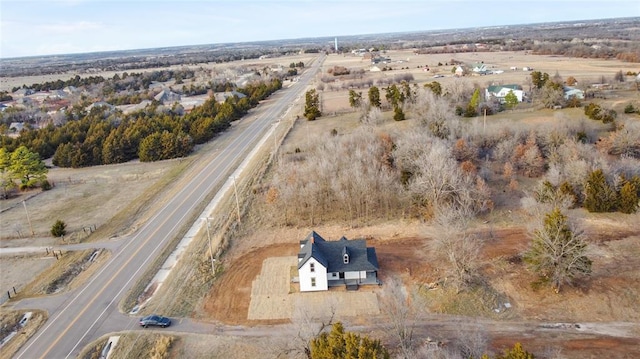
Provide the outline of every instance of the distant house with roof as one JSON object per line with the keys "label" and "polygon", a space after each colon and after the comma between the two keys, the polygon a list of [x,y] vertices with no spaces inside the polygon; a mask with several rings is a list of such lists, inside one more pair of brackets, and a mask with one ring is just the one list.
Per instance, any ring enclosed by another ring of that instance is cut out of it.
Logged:
{"label": "distant house with roof", "polygon": [[165,88],[156,95],[154,97],[155,100],[163,104],[171,104],[175,102],[179,102],[181,100],[181,96],[167,88]]}
{"label": "distant house with roof", "polygon": [[214,96],[217,102],[222,103],[224,103],[228,98],[232,97],[236,97],[237,99],[241,99],[247,97],[245,94],[239,92],[234,90],[235,91],[218,92],[214,93]]}
{"label": "distant house with roof", "polygon": [[304,240],[300,241],[300,250],[298,256],[298,269],[300,288],[300,292],[317,291],[326,291],[329,287],[345,285],[347,289],[355,290],[361,285],[380,285],[377,274],[379,268],[375,248],[367,247],[365,239],[347,240],[344,236],[336,241],[327,241],[313,230]]}
{"label": "distant house with roof", "polygon": [[472,69],[473,73],[479,74],[483,75],[489,73],[489,69],[487,67],[484,63],[477,63],[473,65]]}
{"label": "distant house with roof", "polygon": [[29,88],[21,88],[11,93],[15,96],[21,97],[28,96],[34,93],[35,93],[35,91]]}
{"label": "distant house with roof", "polygon": [[501,104],[505,102],[505,96],[511,92],[518,98],[518,102],[522,102],[524,97],[524,92],[521,86],[513,84],[507,85],[498,85],[488,86],[485,90],[485,99],[488,101],[494,99],[498,100]]}
{"label": "distant house with roof", "polygon": [[115,110],[115,106],[104,101],[97,101],[87,106],[86,109],[87,112],[91,112],[94,108],[101,108],[105,111],[109,113],[111,113]]}
{"label": "distant house with roof", "polygon": [[10,133],[20,133],[24,128],[24,123],[22,122],[11,122],[8,130],[9,130]]}
{"label": "distant house with roof", "polygon": [[465,72],[464,68],[462,66],[458,65],[456,65],[456,67],[454,69],[454,75],[458,77],[460,77],[464,76]]}
{"label": "distant house with roof", "polygon": [[66,94],[71,95],[80,92],[77,87],[70,85],[62,89]]}
{"label": "distant house with roof", "polygon": [[582,90],[572,87],[568,86],[564,86],[563,89],[564,97],[567,101],[568,100],[572,98],[580,99],[581,100],[585,98],[584,93]]}

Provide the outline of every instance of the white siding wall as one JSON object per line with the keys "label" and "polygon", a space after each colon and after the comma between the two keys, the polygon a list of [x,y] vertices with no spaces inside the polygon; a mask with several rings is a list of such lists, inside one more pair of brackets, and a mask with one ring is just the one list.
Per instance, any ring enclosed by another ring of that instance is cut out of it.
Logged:
{"label": "white siding wall", "polygon": [[502,98],[506,97],[507,94],[511,91],[513,91],[514,95],[516,95],[517,98],[519,102],[522,102],[523,98],[523,91],[521,90],[512,90],[508,88],[502,88],[498,94],[497,93],[497,97]]}
{"label": "white siding wall", "polygon": [[[299,270],[300,288],[301,292],[310,291],[326,291],[328,288],[327,275],[327,271],[325,267],[314,259],[315,258],[310,258]],[[312,262],[314,265],[314,272],[312,273],[310,269]],[[311,278],[315,278],[315,286],[316,287],[312,286],[312,282]]]}

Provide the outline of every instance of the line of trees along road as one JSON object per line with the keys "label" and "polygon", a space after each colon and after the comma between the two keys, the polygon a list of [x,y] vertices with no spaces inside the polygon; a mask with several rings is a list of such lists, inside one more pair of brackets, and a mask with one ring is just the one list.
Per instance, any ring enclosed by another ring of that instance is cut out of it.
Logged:
{"label": "line of trees along road", "polygon": [[82,167],[125,162],[137,158],[143,161],[153,161],[181,157],[189,154],[195,145],[207,142],[217,134],[229,127],[232,121],[239,119],[250,109],[282,87],[281,79],[274,79],[269,81],[251,84],[237,91],[248,96],[241,99],[232,96],[223,103],[218,103],[215,99],[211,98],[184,116],[171,110],[160,111],[159,103],[152,103],[143,110],[126,115],[110,111],[104,107],[96,106],[88,113],[76,113],[77,117],[69,119],[63,126],[50,125],[40,130],[23,131],[19,137],[13,138],[2,136],[2,147],[10,151],[23,146],[45,158],[53,157],[53,164],[62,167]]}

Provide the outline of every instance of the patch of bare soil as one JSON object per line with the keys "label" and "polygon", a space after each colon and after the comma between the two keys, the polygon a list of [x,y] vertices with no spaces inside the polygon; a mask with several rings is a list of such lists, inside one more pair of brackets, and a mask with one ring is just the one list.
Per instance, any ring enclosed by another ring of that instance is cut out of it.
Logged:
{"label": "patch of bare soil", "polygon": [[523,230],[505,230],[497,232],[497,239],[486,245],[483,253],[486,263],[483,272],[489,279],[492,286],[509,297],[514,311],[524,318],[547,321],[640,321],[640,315],[637,310],[640,305],[640,277],[637,272],[640,267],[640,231],[627,229],[601,229],[588,227],[586,233],[606,233],[607,242],[601,242],[602,236],[587,237],[591,243],[588,255],[593,260],[592,275],[573,286],[565,286],[559,295],[549,288],[532,289],[531,284],[536,278],[534,274],[527,270],[519,255],[526,247],[530,239]]}
{"label": "patch of bare soil", "polygon": [[[214,284],[204,302],[203,316],[230,324],[250,324],[251,322],[247,319],[252,282],[260,272],[264,260],[270,257],[292,256],[297,254],[297,246],[289,244],[273,244],[262,248],[254,249],[230,263],[224,263],[225,271]],[[283,321],[274,321],[278,323]]]}
{"label": "patch of bare soil", "polygon": [[536,357],[576,359],[593,358],[630,359],[640,357],[640,340],[632,338],[621,338],[617,337],[574,335],[576,336],[565,334],[561,335],[552,332],[550,333],[523,336],[525,335],[512,334],[496,337],[491,341],[490,345],[495,352],[501,352],[508,348],[512,348],[515,342],[520,342],[527,351],[535,353]]}
{"label": "patch of bare soil", "polygon": [[[447,295],[433,296],[437,301],[427,303],[431,311],[439,312],[444,308],[457,313],[476,310],[466,315],[510,319],[572,323],[589,322],[628,321],[637,322],[640,293],[638,270],[640,266],[640,231],[602,225],[598,230],[589,226],[587,232],[605,234],[593,237],[590,255],[594,262],[594,276],[574,287],[565,287],[559,295],[546,288],[533,290],[529,284],[536,278],[527,269],[520,256],[531,240],[524,227],[479,228],[476,235],[485,240],[481,256],[483,263],[481,273],[488,287],[483,291],[475,291],[452,297]],[[296,254],[298,248],[296,239],[303,238],[302,230],[281,231],[277,237],[267,231],[264,237],[265,244],[261,247],[251,235],[247,237],[251,249],[229,261],[224,273],[214,285],[203,305],[203,314],[206,318],[218,320],[228,324],[253,325],[283,323],[289,320],[247,320],[252,284],[259,274],[265,258]],[[416,228],[404,231],[414,233],[413,237],[395,236],[389,225],[383,232],[387,235],[368,238],[368,244],[376,247],[380,266],[380,275],[383,282],[392,276],[399,277],[408,288],[421,286],[441,279],[440,265],[429,251],[430,238],[418,234]],[[500,351],[518,340],[524,343],[526,348],[538,354],[558,353],[568,358],[597,357],[613,347],[611,358],[631,358],[638,350],[634,348],[639,340],[595,335],[586,339],[584,335],[569,335],[550,332],[542,334],[536,333],[503,336],[497,333],[492,338],[492,349]],[[488,294],[510,301],[512,307],[497,315],[477,306],[475,302]],[[327,239],[331,239],[347,229],[337,226],[327,229],[331,236],[325,235],[321,229],[317,231]],[[362,233],[366,233],[368,228],[357,228]],[[439,287],[436,292],[445,293]],[[607,242],[600,242],[606,236]],[[277,243],[285,240],[289,243]],[[302,233],[292,235],[296,231]]]}
{"label": "patch of bare soil", "polygon": [[[251,321],[247,319],[250,302],[252,283],[257,277],[261,270],[264,260],[272,257],[293,256],[297,255],[298,249],[297,243],[277,243],[254,249],[225,265],[225,271],[215,283],[204,302],[203,309],[203,314],[206,318],[213,319],[229,324],[261,324],[289,322],[288,320]],[[413,284],[416,278],[424,278],[430,270],[430,266],[425,262],[421,248],[424,239],[413,237],[411,238],[397,238],[368,241],[368,245],[375,247],[379,259],[382,282],[391,275],[397,274]],[[321,233],[326,239],[333,238]],[[363,286],[361,290],[367,290]]]}

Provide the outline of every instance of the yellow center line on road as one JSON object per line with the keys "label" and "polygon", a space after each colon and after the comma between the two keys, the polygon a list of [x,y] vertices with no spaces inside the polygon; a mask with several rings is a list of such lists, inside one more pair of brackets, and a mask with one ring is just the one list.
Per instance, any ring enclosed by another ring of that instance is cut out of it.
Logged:
{"label": "yellow center line on road", "polygon": [[[42,355],[41,358],[44,358],[62,338],[62,337],[66,335],[69,330],[96,300],[104,292],[106,288],[110,286],[113,281],[136,256],[159,230],[159,226],[142,244],[120,268],[102,288],[84,307],[65,329],[58,336]],[[135,277],[136,272],[131,278]],[[143,267],[141,265],[138,270]],[[153,250],[155,251],[158,247]]]}
{"label": "yellow center line on road", "polygon": [[[160,230],[161,226],[158,226],[156,230],[150,234],[147,238],[130,257],[102,288],[89,302],[73,320],[52,343],[40,357],[44,358],[79,319],[104,291],[131,261],[136,258],[137,255],[154,236]],[[175,207],[168,217],[168,219],[173,217],[179,207],[187,201],[184,201]],[[223,161],[215,161],[217,162],[213,169],[214,170],[218,168]],[[190,186],[191,194],[193,194],[198,186]],[[150,255],[141,265],[138,270],[152,257]],[[138,271],[137,271],[130,277],[133,279]],[[181,197],[187,199],[189,195]],[[161,223],[162,225],[168,221],[166,220]],[[204,178],[200,183],[201,185],[204,181]],[[154,251],[159,247],[157,246]]]}

